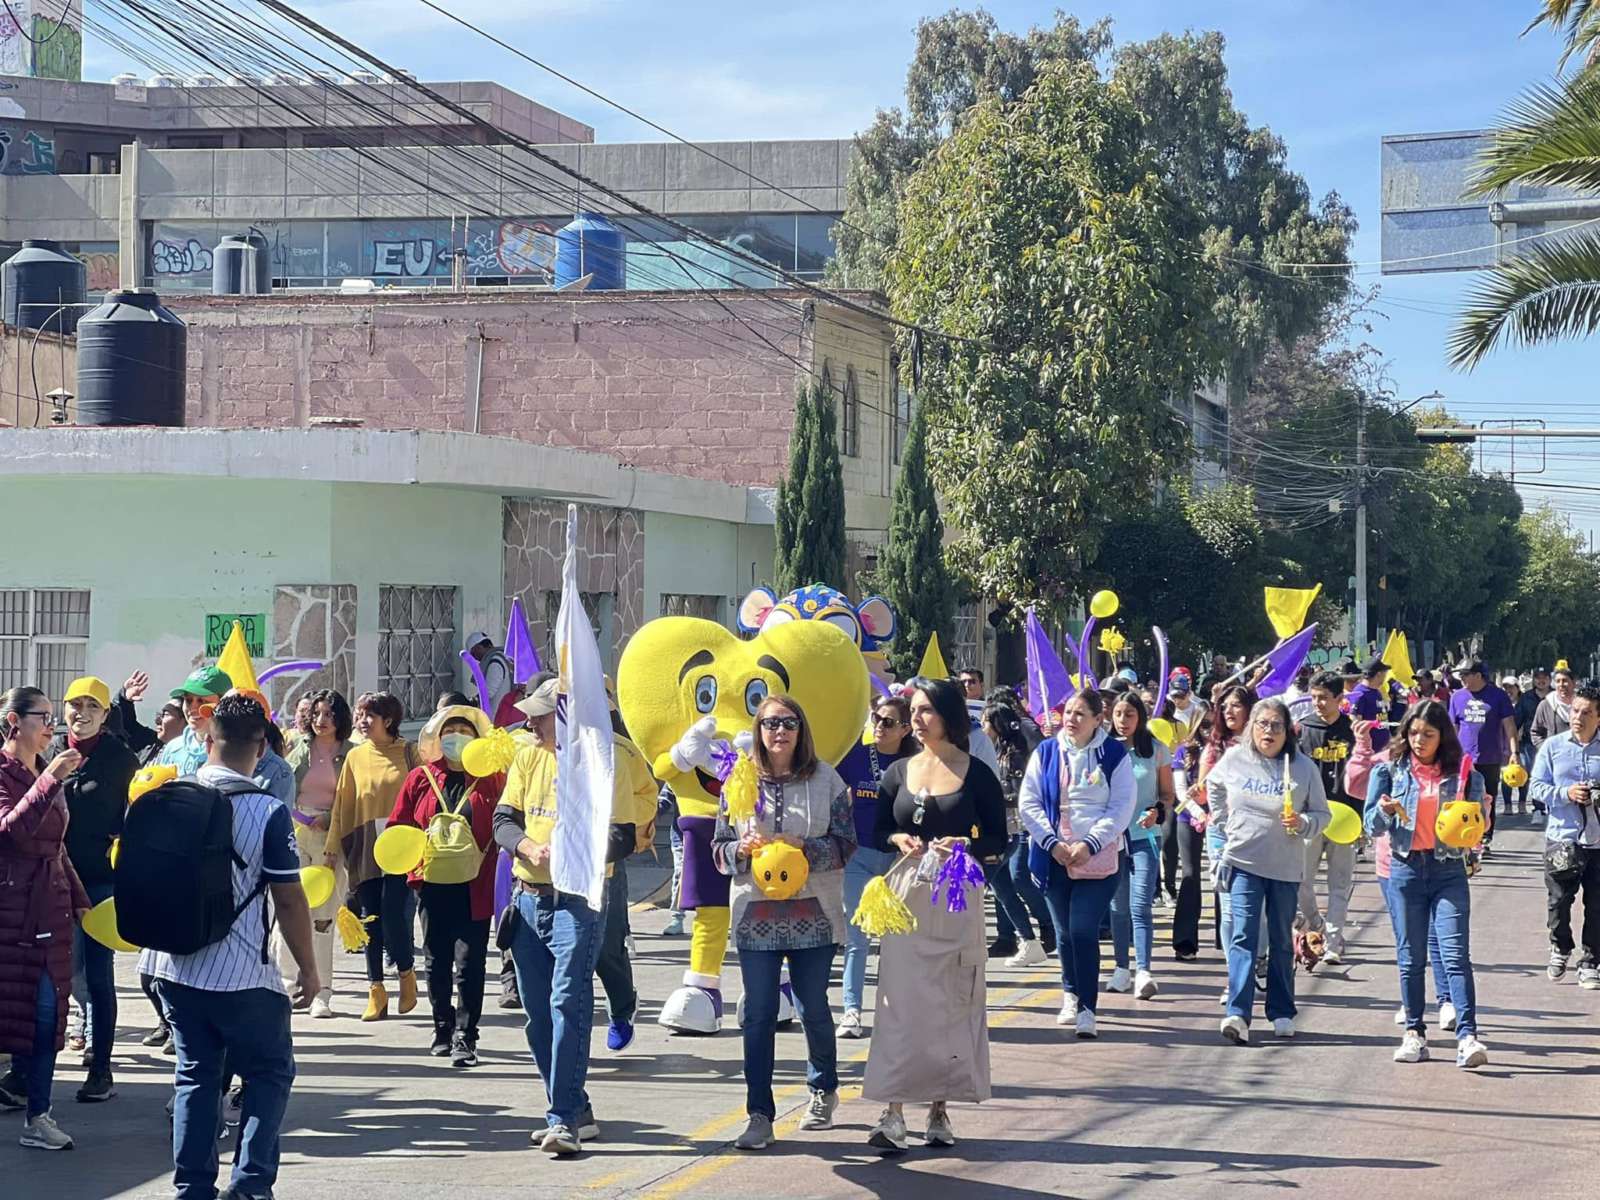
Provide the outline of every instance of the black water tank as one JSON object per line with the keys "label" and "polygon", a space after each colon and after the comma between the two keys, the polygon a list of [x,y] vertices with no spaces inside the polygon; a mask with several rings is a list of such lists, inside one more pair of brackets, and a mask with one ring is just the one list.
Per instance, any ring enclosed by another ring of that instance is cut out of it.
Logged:
{"label": "black water tank", "polygon": [[183,426],[184,418],[186,366],[186,325],[164,306],[151,288],[110,291],[102,304],[82,317],[77,328],[77,424],[88,426],[131,425]]}
{"label": "black water tank", "polygon": [[83,311],[81,307],[86,293],[86,267],[79,259],[64,252],[58,242],[40,239],[23,241],[23,247],[0,267],[0,286],[4,293],[3,318],[6,325],[30,329],[45,328],[52,332],[66,334],[73,332]]}
{"label": "black water tank", "polygon": [[245,235],[230,235],[223,237],[213,253],[213,296],[270,294],[272,287],[271,261],[267,239],[259,232],[253,231]]}

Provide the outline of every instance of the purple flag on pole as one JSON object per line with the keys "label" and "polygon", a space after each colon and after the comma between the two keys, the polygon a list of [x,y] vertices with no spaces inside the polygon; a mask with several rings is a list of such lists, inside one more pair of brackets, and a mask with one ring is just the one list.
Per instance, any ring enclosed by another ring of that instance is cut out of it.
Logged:
{"label": "purple flag on pole", "polygon": [[1027,701],[1029,710],[1042,727],[1049,727],[1043,718],[1051,710],[1061,705],[1075,693],[1070,677],[1031,607],[1026,614],[1026,662],[1028,677]]}
{"label": "purple flag on pole", "polygon": [[537,650],[531,637],[527,620],[519,598],[514,598],[512,603],[505,643],[505,652],[513,666],[513,683],[521,685],[543,669]]}
{"label": "purple flag on pole", "polygon": [[1256,690],[1261,699],[1277,696],[1286,691],[1308,656],[1317,626],[1313,624],[1279,644],[1268,656],[1269,672],[1257,686]]}

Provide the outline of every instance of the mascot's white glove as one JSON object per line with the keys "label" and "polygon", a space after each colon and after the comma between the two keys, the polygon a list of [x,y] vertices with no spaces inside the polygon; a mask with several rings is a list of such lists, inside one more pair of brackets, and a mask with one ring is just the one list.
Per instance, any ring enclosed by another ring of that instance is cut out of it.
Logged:
{"label": "mascot's white glove", "polygon": [[742,730],[733,738],[733,743],[736,750],[748,756],[752,753],[754,742],[754,734],[749,730]]}
{"label": "mascot's white glove", "polygon": [[676,768],[682,773],[687,774],[697,767],[709,774],[715,774],[715,764],[711,755],[711,748],[717,729],[716,718],[707,715],[690,727],[669,751],[670,758]]}

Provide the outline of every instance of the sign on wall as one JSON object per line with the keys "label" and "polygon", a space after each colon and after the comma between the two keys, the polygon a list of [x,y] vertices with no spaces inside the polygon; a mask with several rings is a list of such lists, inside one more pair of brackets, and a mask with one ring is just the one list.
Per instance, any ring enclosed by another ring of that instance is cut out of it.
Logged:
{"label": "sign on wall", "polygon": [[235,622],[241,622],[248,651],[252,659],[260,659],[266,655],[267,614],[226,613],[222,614],[208,614],[205,619],[205,657],[214,658],[220,655],[230,635]]}

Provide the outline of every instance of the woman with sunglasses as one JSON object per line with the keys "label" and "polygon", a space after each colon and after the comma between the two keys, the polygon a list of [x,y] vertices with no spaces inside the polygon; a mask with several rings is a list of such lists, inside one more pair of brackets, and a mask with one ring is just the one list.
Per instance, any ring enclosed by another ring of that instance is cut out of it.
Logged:
{"label": "woman with sunglasses", "polygon": [[909,1143],[903,1109],[905,1102],[929,1102],[925,1145],[953,1145],[955,1140],[947,1110],[948,1101],[980,1102],[990,1097],[989,1053],[985,1004],[985,908],[980,891],[964,893],[965,909],[950,913],[946,894],[932,901],[932,882],[959,842],[978,864],[990,863],[1007,848],[1005,805],[1000,783],[990,769],[967,752],[970,722],[961,689],[952,681],[917,678],[906,692],[920,752],[891,766],[881,781],[874,846],[898,854],[895,871],[917,868],[903,895],[918,923],[914,930],[882,941],[872,1044],[863,1085],[863,1097],[887,1103],[867,1141],[883,1153],[903,1152]]}
{"label": "woman with sunglasses", "polygon": [[26,1109],[20,1145],[45,1150],[71,1150],[74,1141],[56,1125],[51,1115],[51,1089],[56,1057],[65,1044],[67,1001],[71,989],[74,927],[90,907],[89,900],[66,852],[68,813],[64,784],[85,759],[80,751],[68,747],[47,763],[43,756],[55,734],[55,716],[47,695],[34,687],[18,687],[0,695],[0,719],[4,740],[0,750],[0,875],[10,886],[0,887],[0,1053],[12,1054],[12,1070],[0,1083],[0,1105]]}
{"label": "woman with sunglasses", "polygon": [[1237,1044],[1247,1044],[1256,989],[1255,968],[1264,915],[1268,944],[1265,1012],[1277,1037],[1293,1038],[1295,1009],[1292,952],[1293,925],[1305,862],[1305,845],[1327,826],[1331,815],[1317,764],[1298,750],[1287,705],[1278,698],[1260,700],[1249,715],[1247,739],[1228,749],[1205,779],[1213,828],[1221,830],[1222,844],[1217,871],[1219,889],[1228,896],[1232,917],[1227,940],[1228,984],[1227,1015],[1220,1024],[1223,1037]]}
{"label": "woman with sunglasses", "polygon": [[[850,791],[834,769],[818,758],[804,712],[793,698],[777,694],[762,701],[754,714],[752,758],[758,771],[758,799],[753,817],[734,821],[723,806],[713,836],[713,859],[719,871],[731,877],[730,922],[744,987],[743,1042],[748,1124],[734,1144],[743,1150],[761,1150],[772,1144],[776,1109],[772,1086],[781,971],[787,961],[795,1006],[806,1036],[810,1100],[801,1130],[829,1130],[838,1101],[837,1057],[827,991],[835,951],[846,935],[848,917],[843,906],[843,872],[857,845]],[[783,842],[803,850],[808,870],[804,886],[784,899],[771,898],[758,888],[752,868],[756,854],[770,842]]]}
{"label": "woman with sunglasses", "polygon": [[[879,696],[870,717],[871,742],[854,745],[837,769],[851,791],[853,818],[858,847],[845,867],[843,879],[843,901],[846,918],[854,913],[869,880],[886,872],[896,855],[873,848],[872,841],[877,817],[879,784],[884,773],[895,763],[921,749],[910,734],[910,708],[903,696]],[[861,1015],[870,942],[865,931],[852,924],[847,929],[843,969],[843,1013],[836,1032],[839,1038],[857,1039],[865,1036]]]}

